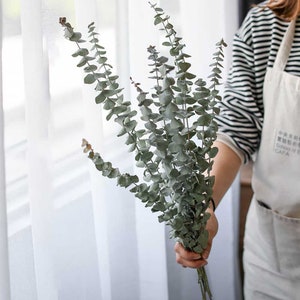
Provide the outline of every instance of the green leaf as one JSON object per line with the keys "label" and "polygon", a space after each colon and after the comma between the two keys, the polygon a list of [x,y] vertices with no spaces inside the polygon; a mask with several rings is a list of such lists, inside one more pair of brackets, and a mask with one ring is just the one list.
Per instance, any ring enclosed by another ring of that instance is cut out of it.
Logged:
{"label": "green leaf", "polygon": [[102,64],[106,63],[107,59],[106,57],[100,57],[97,62],[100,64]]}
{"label": "green leaf", "polygon": [[179,55],[179,50],[177,48],[173,47],[174,48],[171,48],[169,52],[171,56],[175,56]]}
{"label": "green leaf", "polygon": [[178,106],[172,102],[170,102],[166,107],[164,114],[168,119],[170,119],[174,118],[174,113],[178,111]]}
{"label": "green leaf", "polygon": [[173,99],[173,95],[169,92],[167,90],[165,91],[161,94],[159,96],[159,100],[161,104],[165,106],[169,104],[172,100]]}
{"label": "green leaf", "polygon": [[118,90],[110,89],[106,89],[101,92],[105,97],[110,97],[115,95],[121,91],[123,89],[116,89]]}
{"label": "green leaf", "polygon": [[167,29],[173,29],[174,26],[170,23],[167,23],[165,27]]}
{"label": "green leaf", "polygon": [[74,33],[73,28],[67,27],[65,27],[64,30],[64,37],[69,40],[70,40],[70,38],[73,34]]}
{"label": "green leaf", "polygon": [[173,45],[171,43],[166,41],[167,42],[163,42],[162,45],[164,46],[168,46],[169,47]]}
{"label": "green leaf", "polygon": [[97,70],[97,66],[95,65],[90,65],[86,67],[85,66],[84,71],[88,73],[89,72],[95,72]]}
{"label": "green leaf", "polygon": [[111,81],[114,81],[118,79],[120,77],[117,75],[112,75],[114,76],[110,76],[107,78]]}
{"label": "green leaf", "polygon": [[180,145],[184,145],[186,142],[185,138],[181,135],[178,133],[176,134],[174,134],[172,138],[172,140],[175,144]]}
{"label": "green leaf", "polygon": [[183,162],[187,162],[189,158],[187,154],[181,151],[177,153],[176,158],[179,160],[177,161]]}
{"label": "green leaf", "polygon": [[154,131],[157,127],[157,126],[154,122],[150,121],[146,123],[145,124],[145,128],[151,131]]}
{"label": "green leaf", "polygon": [[[174,85],[175,81],[174,78],[170,77],[165,77],[163,80],[163,89],[166,89],[173,85]],[[172,91],[170,90],[168,90],[168,93],[172,94]]]}
{"label": "green leaf", "polygon": [[203,249],[207,248],[208,238],[208,231],[206,230],[204,230],[202,234],[201,234],[199,239],[199,243],[202,248]]}
{"label": "green leaf", "polygon": [[107,99],[104,104],[103,107],[105,110],[109,110],[114,108],[115,104],[115,102],[109,99]]}
{"label": "green leaf", "polygon": [[99,79],[95,88],[96,91],[101,91],[107,88],[108,85],[106,81],[99,81]]}
{"label": "green leaf", "polygon": [[133,135],[129,135],[126,140],[125,143],[125,144],[129,145],[135,143],[136,141],[136,140]]}
{"label": "green leaf", "polygon": [[209,126],[209,125],[212,120],[212,116],[208,114],[204,115],[203,115],[198,118],[197,122],[199,126]]}
{"label": "green leaf", "polygon": [[117,133],[117,137],[123,136],[123,135],[127,133],[127,132],[126,128],[122,128],[118,134]]}
{"label": "green leaf", "polygon": [[100,41],[96,38],[91,39],[89,42],[92,43],[97,43]]}
{"label": "green leaf", "polygon": [[126,188],[133,184],[138,182],[139,180],[137,176],[130,176],[130,175],[126,173],[127,174],[124,174],[118,177],[118,185],[122,187],[125,187]]}
{"label": "green leaf", "polygon": [[151,161],[152,157],[153,157],[153,153],[148,151],[144,151],[146,152],[141,153],[141,158],[140,158],[143,162],[147,162]]}
{"label": "green leaf", "polygon": [[79,32],[74,32],[72,36],[70,37],[70,41],[72,41],[76,42],[80,41],[80,40],[82,36],[83,35]]}
{"label": "green leaf", "polygon": [[110,173],[109,173],[107,177],[110,178],[117,178],[120,174],[119,170],[117,169],[112,169]]}
{"label": "green leaf", "polygon": [[191,64],[186,62],[180,62],[178,65],[178,66],[182,72],[186,72],[191,66]]}
{"label": "green leaf", "polygon": [[160,11],[160,13],[163,12],[163,9],[158,7],[155,7],[155,11],[159,13]]}
{"label": "green leaf", "polygon": [[157,171],[158,167],[158,164],[156,163],[148,163],[147,166],[148,170],[153,173]]}
{"label": "green leaf", "polygon": [[163,204],[165,203],[159,202],[158,202],[154,204],[151,210],[153,212],[157,212],[159,211],[164,212],[166,209],[165,205]]}
{"label": "green leaf", "polygon": [[73,57],[82,56],[86,56],[90,53],[89,52],[88,50],[84,48],[82,48],[78,49],[74,54],[72,54]]}
{"label": "green leaf", "polygon": [[154,25],[157,25],[163,22],[163,20],[160,16],[159,14],[158,16],[156,16],[154,21]]}
{"label": "green leaf", "polygon": [[97,97],[96,95],[95,101],[98,105],[99,104],[105,101],[106,97],[106,96],[104,92],[101,92]]}
{"label": "green leaf", "polygon": [[191,73],[187,72],[185,74],[185,78],[188,79],[193,79],[197,76]]}
{"label": "green leaf", "polygon": [[137,123],[135,120],[134,120],[124,123],[124,128],[129,132],[131,131],[136,127]]}
{"label": "green leaf", "polygon": [[[146,140],[139,139],[137,142],[137,144],[139,148],[141,151],[146,150],[148,150],[148,144]],[[139,136],[137,135],[136,135],[137,137]]]}
{"label": "green leaf", "polygon": [[211,148],[211,150],[209,152],[209,156],[210,158],[214,158],[217,154],[218,152],[218,148],[216,147],[215,147]]}
{"label": "green leaf", "polygon": [[183,225],[183,220],[179,217],[178,217],[174,219],[172,223],[172,228],[175,230],[180,231],[182,228],[184,224]]}
{"label": "green leaf", "polygon": [[171,129],[179,129],[184,127],[183,123],[179,120],[174,118],[174,119],[171,120],[171,125],[170,123]]}
{"label": "green leaf", "polygon": [[85,56],[84,56],[77,65],[77,67],[81,67],[88,63],[90,61],[95,59],[93,57]]}
{"label": "green leaf", "polygon": [[95,74],[89,74],[85,76],[84,79],[84,83],[87,84],[93,84],[96,80],[95,76],[93,75]]}
{"label": "green leaf", "polygon": [[146,164],[142,161],[140,160],[136,162],[136,166],[140,168],[145,168],[146,166]]}
{"label": "green leaf", "polygon": [[181,151],[182,148],[183,147],[175,143],[170,143],[168,147],[168,150],[172,153],[179,153],[177,152]]}
{"label": "green leaf", "polygon": [[220,111],[220,108],[216,107],[214,107],[213,110],[215,114],[219,115]]}
{"label": "green leaf", "polygon": [[[146,131],[143,129],[138,130],[136,132],[136,136],[140,138],[141,137],[143,137]],[[135,114],[136,114],[136,113],[134,110]],[[142,140],[139,141],[142,142]]]}

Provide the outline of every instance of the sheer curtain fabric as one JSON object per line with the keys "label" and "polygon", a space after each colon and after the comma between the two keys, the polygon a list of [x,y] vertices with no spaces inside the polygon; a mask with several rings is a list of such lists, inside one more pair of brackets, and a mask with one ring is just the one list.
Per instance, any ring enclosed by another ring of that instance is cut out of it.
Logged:
{"label": "sheer curtain fabric", "polygon": [[[120,75],[120,85],[125,87],[125,96],[129,99],[136,98],[129,82],[130,76],[149,90],[151,84],[147,79],[148,67],[146,48],[151,44],[160,45],[159,31],[153,26],[153,13],[147,1],[133,0],[72,0],[68,1],[48,0],[25,0],[15,1],[3,0],[2,5],[2,59],[0,63],[2,72],[0,125],[0,299],[7,300],[119,300],[125,299],[152,300],[199,299],[200,294],[195,271],[182,268],[176,264],[173,249],[174,242],[168,239],[168,229],[157,221],[157,217],[136,200],[128,191],[117,187],[115,182],[101,177],[82,152],[80,146],[82,137],[87,138],[102,155],[125,171],[140,172],[135,166],[133,157],[123,145],[125,141],[115,138],[118,127],[114,124],[105,122],[105,114],[94,102],[94,90],[82,84],[82,70],[75,67],[77,60],[70,56],[76,50],[73,45],[64,39],[62,29],[58,23],[59,17],[65,16],[77,30],[86,33],[88,24],[94,21],[100,33],[101,43],[107,47],[107,54],[115,72]],[[204,78],[209,72],[209,63],[216,43],[222,37],[230,43],[238,22],[237,5],[236,1],[201,1],[161,0],[159,4],[171,15],[172,21],[187,43],[186,52],[192,55],[193,72]],[[238,190],[235,184],[218,210],[221,228],[208,270],[215,299],[240,299],[239,278],[237,270],[237,225]],[[228,54],[225,64],[225,74],[229,64]],[[230,53],[230,45],[226,52]]]}

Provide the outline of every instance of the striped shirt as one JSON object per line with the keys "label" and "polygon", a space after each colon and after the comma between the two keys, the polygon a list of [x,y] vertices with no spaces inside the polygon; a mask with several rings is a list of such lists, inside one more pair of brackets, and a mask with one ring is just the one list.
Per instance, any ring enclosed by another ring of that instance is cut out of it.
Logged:
{"label": "striped shirt", "polygon": [[[272,67],[283,36],[287,28],[289,23],[278,18],[274,14],[270,9],[262,9],[258,7],[254,7],[249,12],[240,28],[235,35],[233,41],[232,63],[225,87],[223,99],[221,106],[221,112],[217,119],[219,129],[218,140],[225,142],[234,149],[245,163],[250,160],[259,147],[264,111],[262,94],[264,79],[267,67]],[[300,76],[300,17],[296,22],[295,36],[285,71],[296,76]]]}

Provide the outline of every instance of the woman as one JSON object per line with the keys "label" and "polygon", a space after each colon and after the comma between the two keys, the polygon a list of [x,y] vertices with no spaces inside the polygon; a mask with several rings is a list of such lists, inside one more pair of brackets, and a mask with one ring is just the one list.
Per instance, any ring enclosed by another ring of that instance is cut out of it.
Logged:
{"label": "woman", "polygon": [[[216,146],[220,149],[212,170],[216,179],[214,189],[214,201],[218,204],[234,179],[241,165],[253,158],[254,164],[252,183],[254,194],[248,213],[245,234],[243,263],[245,274],[244,296],[246,300],[261,299],[300,300],[300,189],[299,185],[300,181],[300,16],[300,0],[268,0],[251,9],[234,39],[232,65],[226,86],[220,114],[218,118],[219,132]],[[210,244],[202,255],[186,251],[178,242],[175,246],[177,262],[186,267],[195,268],[206,265],[213,239],[218,229],[218,223],[213,211],[208,209],[212,216],[206,226],[210,234]]]}

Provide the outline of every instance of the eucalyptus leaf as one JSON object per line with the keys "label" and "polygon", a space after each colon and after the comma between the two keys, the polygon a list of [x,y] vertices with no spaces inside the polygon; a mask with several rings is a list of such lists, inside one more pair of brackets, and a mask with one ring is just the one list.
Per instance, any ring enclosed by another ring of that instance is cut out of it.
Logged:
{"label": "eucalyptus leaf", "polygon": [[74,32],[69,39],[71,41],[76,42],[80,41],[80,40],[82,36],[83,35],[79,32]]}
{"label": "eucalyptus leaf", "polygon": [[95,65],[90,65],[86,67],[85,66],[84,71],[88,73],[89,72],[95,72],[96,71],[98,67]]}
{"label": "eucalyptus leaf", "polygon": [[82,48],[78,49],[74,54],[72,54],[73,57],[82,56],[87,56],[89,53],[88,49],[84,48]]}
{"label": "eucalyptus leaf", "polygon": [[85,76],[84,81],[85,84],[93,84],[96,80],[95,76],[93,75],[95,74],[89,74]]}

